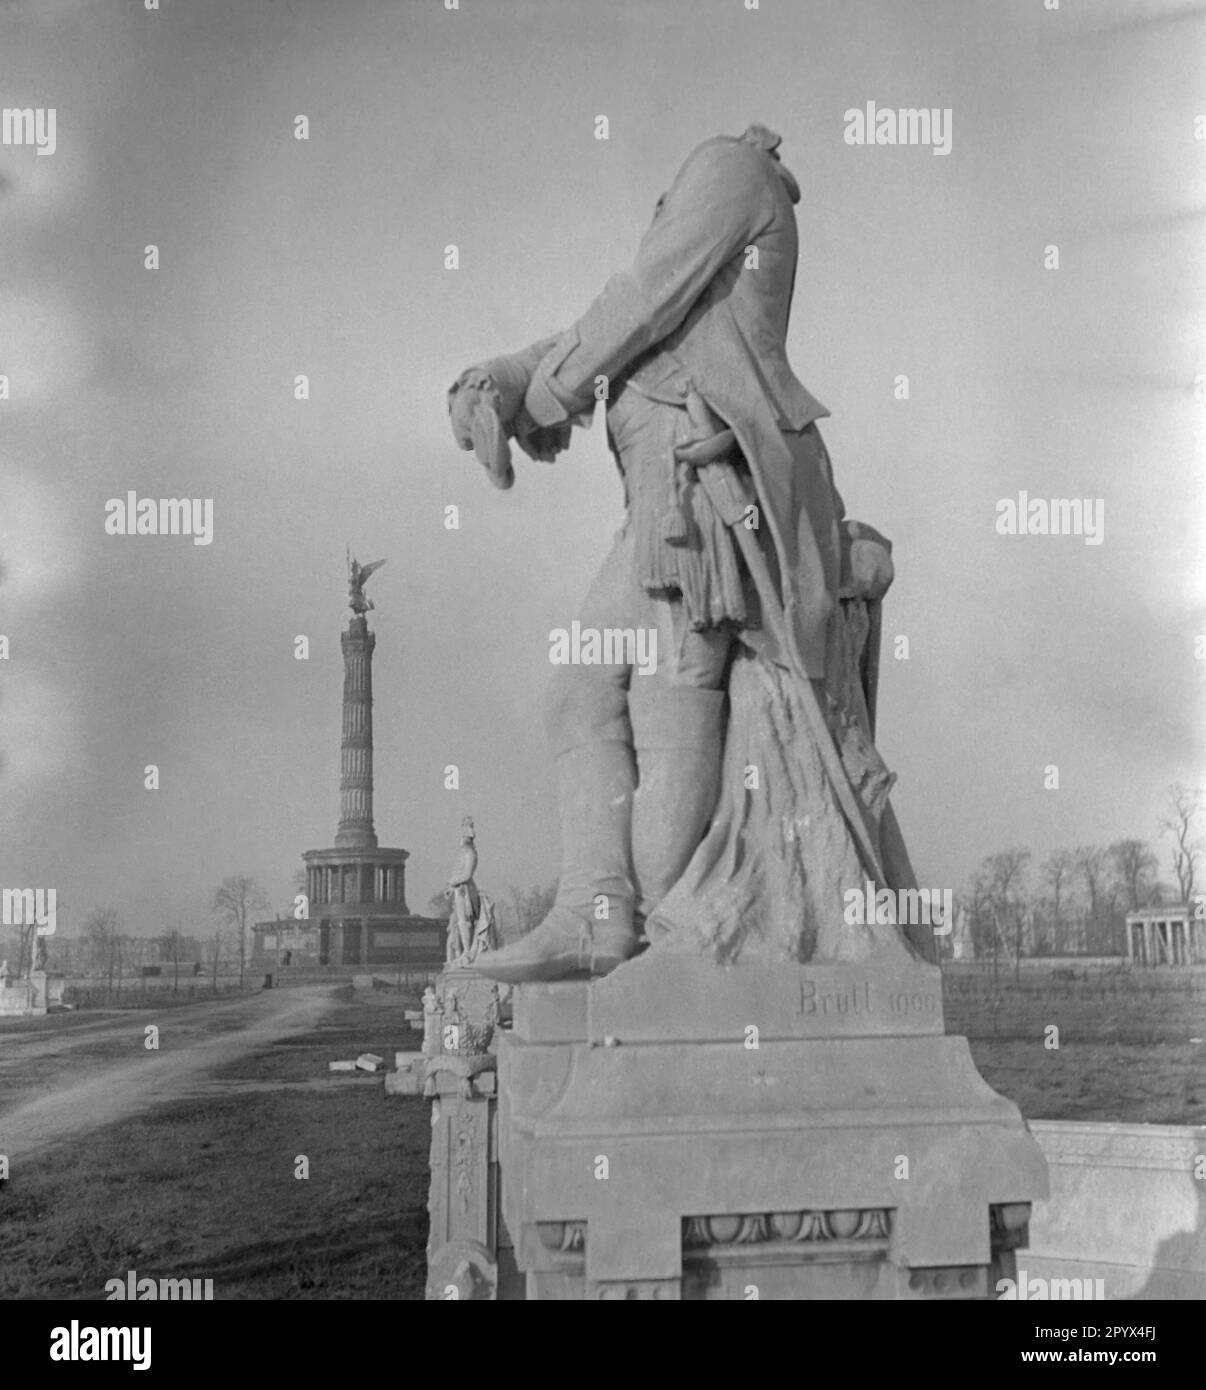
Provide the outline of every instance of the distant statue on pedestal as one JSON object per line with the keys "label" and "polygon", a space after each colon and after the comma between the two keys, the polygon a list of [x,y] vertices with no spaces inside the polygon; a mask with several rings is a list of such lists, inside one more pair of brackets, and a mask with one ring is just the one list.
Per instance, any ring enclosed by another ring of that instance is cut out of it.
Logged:
{"label": "distant statue on pedestal", "polygon": [[498,946],[493,901],[478,892],[474,877],[478,859],[475,843],[475,833],[473,819],[466,816],[462,822],[461,844],[445,892],[452,905],[449,922],[446,964],[453,966],[471,966],[480,954]]}
{"label": "distant statue on pedestal", "polygon": [[356,615],[362,616],[375,607],[372,601],[366,598],[363,591],[365,583],[374,572],[387,562],[383,559],[362,566],[352,557],[349,566],[349,606]]}

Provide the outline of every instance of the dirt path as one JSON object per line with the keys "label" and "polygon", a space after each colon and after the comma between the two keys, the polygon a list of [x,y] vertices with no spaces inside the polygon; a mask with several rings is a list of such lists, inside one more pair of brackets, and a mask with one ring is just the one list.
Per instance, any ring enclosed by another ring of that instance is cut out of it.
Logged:
{"label": "dirt path", "polygon": [[[209,1072],[277,1040],[307,1031],[336,1004],[334,986],[317,985],[264,993],[237,1001],[192,1005],[170,1010],[142,1009],[129,1011],[88,1029],[65,1033],[55,1039],[40,1031],[26,1035],[6,1033],[0,1063],[0,1151],[10,1158],[23,1157],[164,1102],[218,1090],[205,1080]],[[75,1054],[95,1054],[98,1047],[109,1056],[130,1054],[125,1061],[71,1080]],[[28,1082],[29,1063],[46,1076],[36,1098],[21,1097],[15,1103],[6,1098],[5,1075]],[[159,1028],[159,1049],[149,1050],[144,1046],[146,1026],[152,1024]]]}

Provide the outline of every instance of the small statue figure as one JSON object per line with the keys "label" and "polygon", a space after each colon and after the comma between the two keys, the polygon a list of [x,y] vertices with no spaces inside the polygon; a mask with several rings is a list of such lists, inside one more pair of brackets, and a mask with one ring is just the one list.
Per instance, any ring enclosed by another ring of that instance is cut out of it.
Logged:
{"label": "small statue figure", "polygon": [[493,901],[478,892],[474,879],[478,858],[475,845],[475,833],[473,819],[466,816],[462,822],[461,844],[445,892],[452,905],[449,922],[446,964],[452,966],[470,966],[483,951],[493,949],[497,944]]}
{"label": "small statue figure", "polygon": [[45,971],[47,967],[47,950],[46,939],[44,935],[38,934],[35,938],[35,952],[32,970],[37,971]]}
{"label": "small statue figure", "polygon": [[349,568],[349,606],[357,616],[363,615],[375,607],[372,601],[366,598],[363,592],[365,583],[374,572],[387,562],[383,559],[362,566],[352,557]]}

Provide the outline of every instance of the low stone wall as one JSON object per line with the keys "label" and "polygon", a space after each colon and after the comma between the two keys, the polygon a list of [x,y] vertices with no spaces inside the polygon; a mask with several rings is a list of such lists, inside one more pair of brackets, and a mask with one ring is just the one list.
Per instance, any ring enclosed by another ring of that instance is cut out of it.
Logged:
{"label": "low stone wall", "polygon": [[38,993],[28,981],[22,980],[10,982],[6,987],[0,988],[0,1016],[35,1016],[47,1013],[45,999],[40,999]]}
{"label": "low stone wall", "polygon": [[1049,1165],[1050,1198],[1034,1204],[1028,1249],[1018,1252],[1019,1285],[1024,1268],[1029,1280],[1102,1280],[1081,1286],[1094,1297],[1099,1289],[1106,1299],[1206,1299],[1206,1128],[1133,1124],[1032,1121],[1029,1126]]}

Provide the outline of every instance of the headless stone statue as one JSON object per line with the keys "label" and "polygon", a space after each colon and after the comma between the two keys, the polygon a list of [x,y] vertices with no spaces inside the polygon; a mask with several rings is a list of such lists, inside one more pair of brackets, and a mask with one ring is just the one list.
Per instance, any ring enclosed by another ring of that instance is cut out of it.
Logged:
{"label": "headless stone statue", "polygon": [[624,483],[627,519],[576,616],[582,631],[641,630],[657,641],[652,670],[639,670],[631,652],[603,664],[557,664],[545,716],[557,768],[562,844],[558,897],[536,930],[478,964],[481,972],[505,983],[607,974],[638,951],[642,928],[650,943],[731,960],[744,953],[796,961],[865,960],[874,952],[907,961],[916,953],[894,924],[843,927],[842,895],[868,881],[893,889],[916,885],[887,797],[893,780],[873,743],[875,621],[891,573],[890,548],[879,534],[848,520],[816,422],[830,413],[794,377],[784,346],[797,259],[796,182],[778,159],[779,136],[753,125],[740,137],[715,137],[692,152],[658,206],[630,270],[614,276],[580,320],[558,336],[465,370],[448,394],[454,439],[476,455],[497,487],[512,486],[511,437],[532,457],[551,461],[567,443],[572,425],[588,422],[603,381],[609,442]]}
{"label": "headless stone statue", "polygon": [[[452,978],[481,987],[477,974],[517,986],[511,1024],[498,1038],[498,1111],[478,1124],[442,1108],[433,1155],[432,1232],[447,1231],[429,1266],[431,1298],[473,1292],[464,1230],[487,1231],[496,1204],[529,1300],[726,1298],[843,1299],[990,1297],[1024,1233],[1030,1201],[1047,1195],[1043,1159],[1019,1114],[975,1073],[965,1041],[946,1035],[929,919],[903,926],[877,910],[880,888],[903,904],[916,885],[889,799],[894,779],[874,743],[880,607],[894,571],[890,543],[847,515],[817,423],[828,413],[793,374],[784,349],[797,260],[796,183],[777,158],[778,137],[755,125],[742,136],[709,139],[689,156],[657,208],[634,259],[562,335],[464,371],[448,397],[454,436],[502,487],[515,483],[509,441],[536,458],[555,454],[600,399],[624,490],[625,523],[573,619],[575,654],[555,665],[545,717],[557,771],[562,870],[552,910],[534,930]],[[483,1161],[461,1228],[436,1221],[469,1165],[474,1132]],[[454,1025],[451,1064],[470,1069],[464,1047],[492,1046]],[[589,1161],[606,1153],[612,1182],[591,1182]],[[901,1181],[901,1155],[908,1154],[915,1180]],[[478,1247],[493,1276],[497,1249]],[[646,640],[616,646],[626,630]]]}

